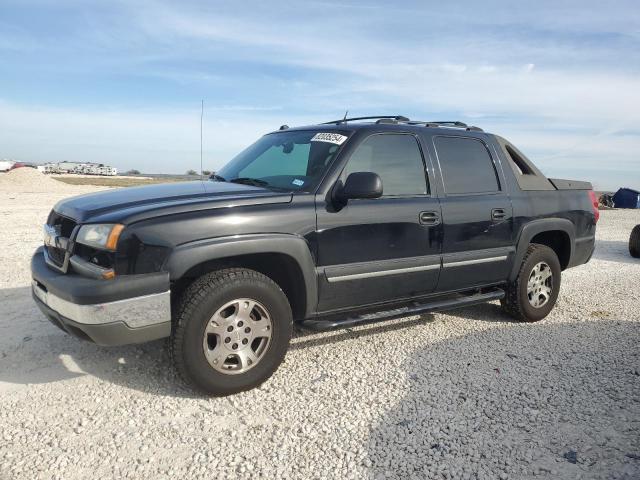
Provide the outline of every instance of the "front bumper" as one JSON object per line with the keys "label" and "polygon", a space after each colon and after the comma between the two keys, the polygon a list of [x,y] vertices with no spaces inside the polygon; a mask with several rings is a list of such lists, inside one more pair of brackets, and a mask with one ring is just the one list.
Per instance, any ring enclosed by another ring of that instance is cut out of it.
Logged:
{"label": "front bumper", "polygon": [[32,293],[37,305],[54,325],[75,336],[98,344],[111,346],[145,342],[169,336],[171,331],[171,314],[169,280],[168,273],[161,272],[142,275],[127,275],[111,280],[97,280],[70,273],[66,274],[54,271],[47,267],[42,247],[33,254],[31,265],[32,275]]}

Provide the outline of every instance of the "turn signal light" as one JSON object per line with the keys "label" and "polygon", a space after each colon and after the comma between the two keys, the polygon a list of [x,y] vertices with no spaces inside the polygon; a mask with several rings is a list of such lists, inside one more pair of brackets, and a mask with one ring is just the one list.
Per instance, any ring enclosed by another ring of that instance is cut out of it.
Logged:
{"label": "turn signal light", "polygon": [[114,272],[113,268],[102,273],[102,278],[108,280],[115,278],[115,270]]}
{"label": "turn signal light", "polygon": [[117,245],[118,240],[121,233],[125,225],[119,224],[114,225],[109,234],[106,244],[106,248],[110,250],[115,250]]}

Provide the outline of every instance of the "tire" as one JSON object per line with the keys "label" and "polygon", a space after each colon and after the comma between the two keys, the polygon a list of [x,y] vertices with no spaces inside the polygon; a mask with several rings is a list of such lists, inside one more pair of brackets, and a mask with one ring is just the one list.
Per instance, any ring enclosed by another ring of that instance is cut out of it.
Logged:
{"label": "tire", "polygon": [[630,235],[629,244],[629,251],[631,256],[635,258],[640,258],[640,225],[636,225],[632,230]]}
{"label": "tire", "polygon": [[521,265],[517,278],[506,287],[505,291],[506,295],[501,301],[502,309],[518,321],[525,322],[535,322],[541,320],[547,316],[553,308],[557,299],[561,282],[561,267],[556,253],[549,247],[538,244],[530,244]]}
{"label": "tire", "polygon": [[249,269],[233,268],[211,272],[194,281],[181,295],[175,315],[169,346],[171,360],[180,378],[190,387],[213,396],[224,396],[255,388],[267,380],[284,360],[292,333],[292,312],[286,296],[277,284],[261,273]]}

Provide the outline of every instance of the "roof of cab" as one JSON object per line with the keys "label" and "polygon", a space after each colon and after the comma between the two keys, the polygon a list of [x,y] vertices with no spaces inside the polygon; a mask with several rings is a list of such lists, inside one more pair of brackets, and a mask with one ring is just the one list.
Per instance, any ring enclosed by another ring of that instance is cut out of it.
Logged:
{"label": "roof of cab", "polygon": [[293,130],[320,130],[335,131],[336,129],[350,131],[374,129],[378,130],[382,127],[392,130],[422,129],[426,128],[435,129],[450,129],[459,131],[480,132],[484,132],[481,128],[468,125],[462,122],[456,121],[434,121],[428,122],[411,120],[407,117],[399,115],[391,116],[373,116],[345,118],[329,122],[319,124],[295,127],[290,127],[287,125],[282,125],[278,131]]}

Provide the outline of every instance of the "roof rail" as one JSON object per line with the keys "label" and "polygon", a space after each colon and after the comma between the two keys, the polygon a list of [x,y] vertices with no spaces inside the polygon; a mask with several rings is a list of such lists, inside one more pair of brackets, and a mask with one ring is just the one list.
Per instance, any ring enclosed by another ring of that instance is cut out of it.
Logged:
{"label": "roof rail", "polygon": [[407,124],[416,125],[423,125],[426,127],[440,127],[459,128],[463,128],[468,131],[483,131],[480,127],[470,126],[463,122],[457,121],[430,121],[426,122],[418,121],[411,121]]}
{"label": "roof rail", "polygon": [[[400,121],[395,118],[380,118],[374,123],[379,124],[398,124],[399,122]],[[405,123],[407,122],[402,122]]]}
{"label": "roof rail", "polygon": [[376,123],[381,124],[393,124],[404,123],[410,125],[422,125],[426,127],[437,127],[458,128],[462,128],[468,131],[484,131],[480,128],[475,126],[470,126],[463,122],[459,121],[416,121],[400,115],[394,116],[370,116],[346,118],[324,123],[322,124],[334,124],[338,125],[349,121],[366,120],[376,120]]}
{"label": "roof rail", "polygon": [[435,126],[455,127],[459,128],[463,128],[469,131],[484,131],[480,127],[470,126],[463,122],[457,121],[437,121],[433,122],[428,122],[431,124],[435,124]]}
{"label": "roof rail", "polygon": [[328,122],[321,123],[323,124],[336,124],[345,123],[349,121],[367,120],[380,119],[387,119],[406,122],[411,121],[407,117],[399,115],[379,115],[377,116],[371,116],[357,117],[345,118]]}
{"label": "roof rail", "polygon": [[467,128],[468,126],[466,123],[458,121],[434,121],[429,123],[445,126],[452,126],[464,128]]}

